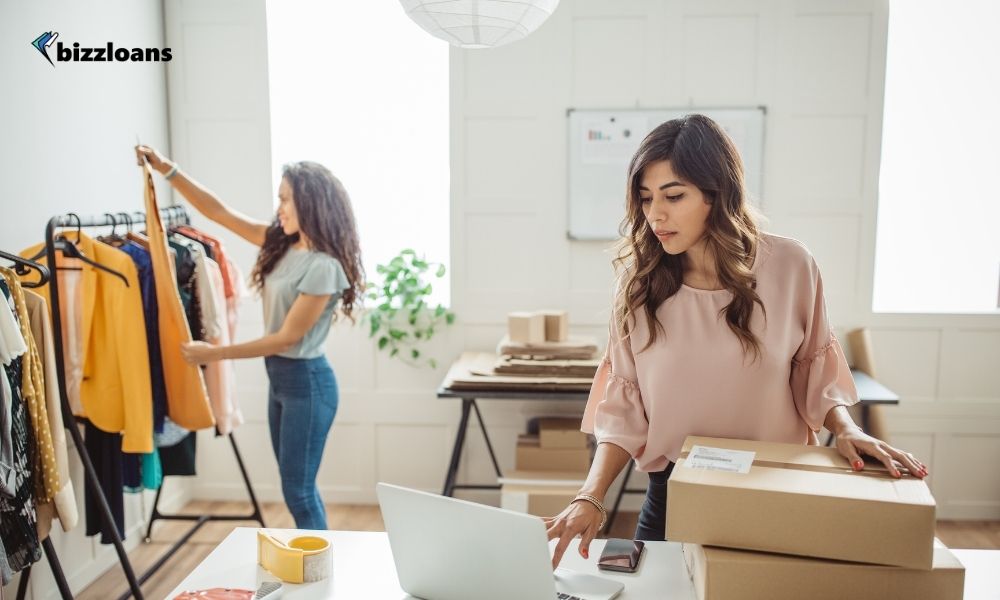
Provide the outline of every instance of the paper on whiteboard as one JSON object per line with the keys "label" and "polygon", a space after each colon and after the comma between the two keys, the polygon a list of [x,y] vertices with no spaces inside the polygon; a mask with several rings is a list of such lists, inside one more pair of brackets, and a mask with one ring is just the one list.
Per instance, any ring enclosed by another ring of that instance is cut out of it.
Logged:
{"label": "paper on whiteboard", "polygon": [[642,140],[649,132],[648,119],[644,117],[625,116],[589,120],[584,123],[580,135],[581,150],[580,155],[583,164],[609,164],[626,166]]}
{"label": "paper on whiteboard", "polygon": [[724,449],[694,445],[684,463],[686,468],[732,472],[744,474],[749,473],[756,452]]}

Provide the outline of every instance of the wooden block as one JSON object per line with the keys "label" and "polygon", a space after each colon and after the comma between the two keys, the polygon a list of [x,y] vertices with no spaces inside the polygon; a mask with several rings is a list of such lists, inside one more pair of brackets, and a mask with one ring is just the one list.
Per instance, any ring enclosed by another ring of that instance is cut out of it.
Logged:
{"label": "wooden block", "polygon": [[545,341],[545,318],[541,313],[525,312],[508,313],[508,334],[511,341],[519,343],[541,343]]}
{"label": "wooden block", "polygon": [[550,342],[565,342],[568,338],[568,313],[563,310],[547,310],[542,312],[545,322],[545,341]]}

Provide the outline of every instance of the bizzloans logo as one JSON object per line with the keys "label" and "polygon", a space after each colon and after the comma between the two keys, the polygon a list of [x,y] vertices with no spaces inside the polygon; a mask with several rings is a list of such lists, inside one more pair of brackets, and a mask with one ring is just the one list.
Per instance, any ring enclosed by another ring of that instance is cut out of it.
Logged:
{"label": "bizzloans logo", "polygon": [[[172,58],[172,48],[115,48],[111,42],[107,43],[105,47],[81,47],[79,43],[74,42],[71,47],[66,46],[61,42],[57,42],[55,50],[55,61],[60,62],[151,62],[158,61],[169,62]],[[49,51],[59,34],[55,32],[44,32],[31,43],[47,61],[54,67]]]}

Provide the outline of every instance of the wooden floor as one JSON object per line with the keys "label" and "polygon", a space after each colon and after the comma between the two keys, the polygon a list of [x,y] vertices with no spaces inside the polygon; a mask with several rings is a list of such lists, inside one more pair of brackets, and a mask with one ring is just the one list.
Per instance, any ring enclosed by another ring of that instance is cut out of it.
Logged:
{"label": "wooden floor", "polygon": [[[253,523],[231,523],[221,522],[207,524],[153,577],[143,587],[146,597],[153,599],[165,598],[214,548],[236,526],[253,526]],[[948,547],[961,548],[1000,549],[1000,522],[989,521],[938,521],[937,535]],[[374,506],[327,505],[328,525],[331,530],[383,531],[384,527],[379,508]],[[143,545],[132,552],[130,556],[136,573],[141,573],[157,560],[173,541],[180,538],[189,527],[188,523],[163,522],[155,527],[152,543]],[[106,573],[77,596],[78,600],[106,600],[117,597],[128,589],[120,569],[115,568]],[[181,512],[193,514],[238,514],[246,511],[246,503],[194,501]],[[291,528],[295,525],[283,503],[265,503],[262,507],[268,527]],[[637,513],[621,513],[606,537],[632,538],[637,519]]]}

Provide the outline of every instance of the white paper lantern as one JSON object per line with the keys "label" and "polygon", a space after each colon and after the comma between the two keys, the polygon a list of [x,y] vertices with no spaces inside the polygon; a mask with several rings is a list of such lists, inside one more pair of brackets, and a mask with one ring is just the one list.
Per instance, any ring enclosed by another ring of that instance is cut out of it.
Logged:
{"label": "white paper lantern", "polygon": [[400,0],[409,17],[428,33],[453,45],[468,48],[485,48],[501,46],[522,39],[538,28],[556,9],[560,0]]}

